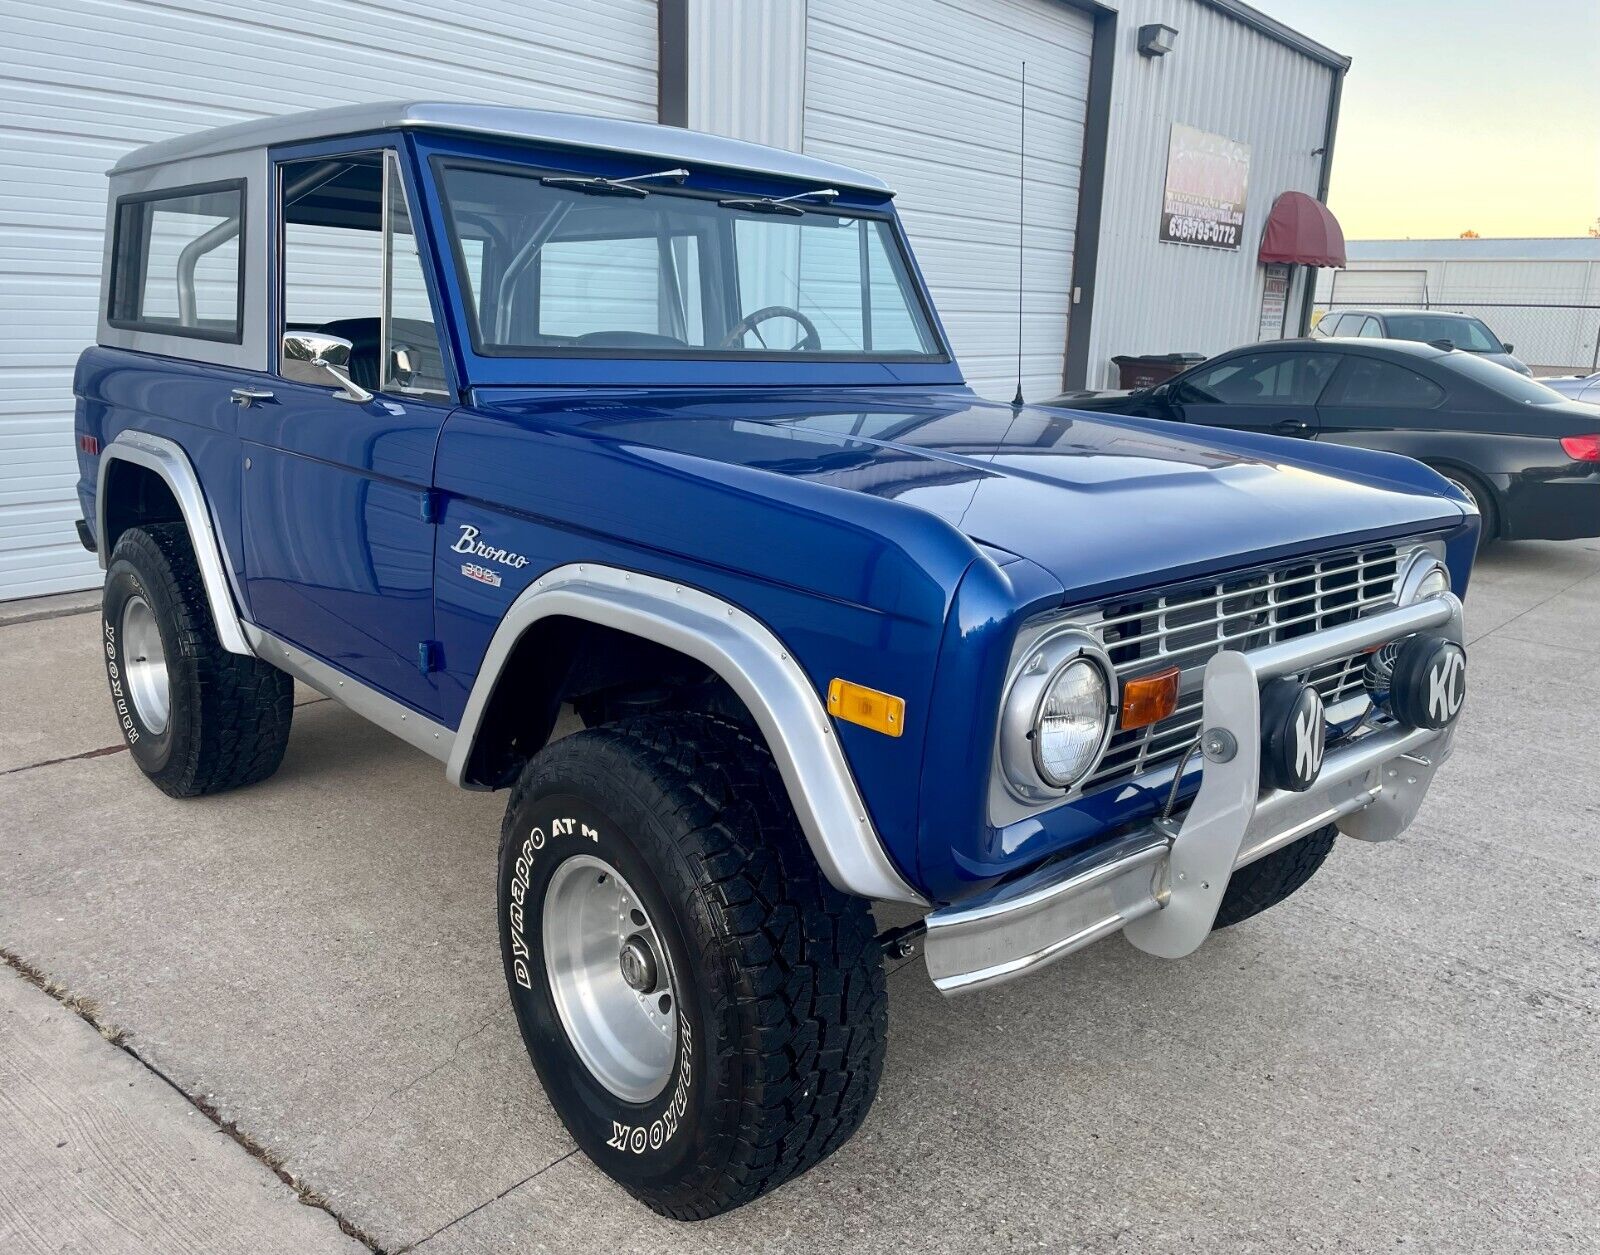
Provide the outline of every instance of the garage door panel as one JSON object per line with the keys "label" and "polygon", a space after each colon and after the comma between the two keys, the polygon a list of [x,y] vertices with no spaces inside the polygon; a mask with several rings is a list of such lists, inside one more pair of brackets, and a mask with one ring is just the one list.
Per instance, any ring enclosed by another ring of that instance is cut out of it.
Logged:
{"label": "garage door panel", "polygon": [[1020,66],[1028,64],[1028,128],[1023,363],[1025,396],[1044,397],[1059,391],[1065,347],[1093,21],[1058,0],[989,0],[977,7],[937,0],[913,6],[872,6],[841,0],[809,0],[805,151],[876,171],[897,189],[896,201],[964,373],[984,395],[1009,399],[1016,385],[1016,304]]}

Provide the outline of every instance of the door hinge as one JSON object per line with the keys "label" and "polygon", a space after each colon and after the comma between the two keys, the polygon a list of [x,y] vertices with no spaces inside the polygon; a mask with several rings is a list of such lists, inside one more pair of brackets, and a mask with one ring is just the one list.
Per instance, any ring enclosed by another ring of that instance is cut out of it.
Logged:
{"label": "door hinge", "polygon": [[435,524],[441,522],[442,510],[442,494],[436,490],[429,489],[421,491],[420,500],[420,513],[421,519],[424,523]]}
{"label": "door hinge", "polygon": [[425,640],[418,643],[418,663],[419,671],[424,675],[443,670],[443,654],[441,642],[431,640]]}

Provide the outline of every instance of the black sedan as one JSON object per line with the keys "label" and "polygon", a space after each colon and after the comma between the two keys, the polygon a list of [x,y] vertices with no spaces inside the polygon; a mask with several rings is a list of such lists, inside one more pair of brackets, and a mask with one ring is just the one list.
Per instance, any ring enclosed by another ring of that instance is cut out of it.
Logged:
{"label": "black sedan", "polygon": [[1600,535],[1600,413],[1506,368],[1464,352],[1409,341],[1304,339],[1259,343],[1216,356],[1155,387],[1127,393],[1069,393],[1053,402],[1064,408],[1103,411],[1347,444],[1409,455],[1432,466],[1469,496],[1482,514],[1483,539],[1566,539]]}

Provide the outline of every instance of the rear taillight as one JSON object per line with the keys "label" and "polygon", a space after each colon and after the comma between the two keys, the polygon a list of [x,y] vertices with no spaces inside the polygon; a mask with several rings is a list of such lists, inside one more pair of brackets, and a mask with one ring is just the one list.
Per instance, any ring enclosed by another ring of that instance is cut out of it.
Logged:
{"label": "rear taillight", "polygon": [[1561,444],[1568,457],[1575,461],[1592,462],[1600,462],[1600,434],[1589,434],[1561,438]]}
{"label": "rear taillight", "polygon": [[78,445],[81,451],[92,456],[97,456],[100,451],[100,443],[97,437],[89,435],[79,435],[78,440]]}

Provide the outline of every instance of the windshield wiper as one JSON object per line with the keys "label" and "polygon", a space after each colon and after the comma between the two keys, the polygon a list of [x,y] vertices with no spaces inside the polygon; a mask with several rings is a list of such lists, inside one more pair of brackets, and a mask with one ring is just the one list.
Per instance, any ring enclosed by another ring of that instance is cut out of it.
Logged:
{"label": "windshield wiper", "polygon": [[540,181],[543,185],[590,194],[631,196],[641,198],[649,196],[649,189],[635,185],[644,180],[668,179],[680,185],[689,177],[689,170],[681,168],[667,170],[622,178],[610,178],[599,176],[544,176]]}
{"label": "windshield wiper", "polygon": [[739,209],[755,212],[803,216],[805,210],[792,202],[809,199],[827,203],[837,198],[839,193],[836,189],[822,188],[794,194],[783,198],[763,197],[735,198],[719,200],[719,207]]}

